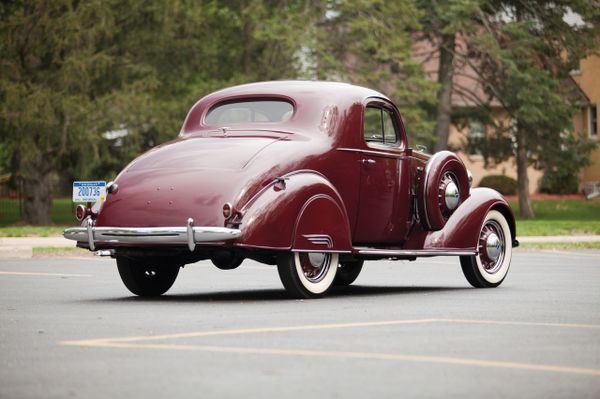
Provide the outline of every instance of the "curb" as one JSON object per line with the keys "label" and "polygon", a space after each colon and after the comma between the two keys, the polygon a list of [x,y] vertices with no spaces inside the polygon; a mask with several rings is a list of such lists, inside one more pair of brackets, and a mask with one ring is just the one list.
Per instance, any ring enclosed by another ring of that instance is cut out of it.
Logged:
{"label": "curb", "polygon": [[19,259],[31,259],[33,256],[33,248],[76,248],[76,241],[68,240],[61,236],[52,236],[50,237],[0,237],[0,260]]}
{"label": "curb", "polygon": [[29,259],[33,257],[33,248],[30,246],[0,246],[0,260],[21,259]]}

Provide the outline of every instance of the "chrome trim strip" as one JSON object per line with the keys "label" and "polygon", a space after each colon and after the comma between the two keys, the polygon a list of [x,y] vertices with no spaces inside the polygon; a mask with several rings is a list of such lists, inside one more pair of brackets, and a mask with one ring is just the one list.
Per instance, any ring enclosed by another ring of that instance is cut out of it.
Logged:
{"label": "chrome trim strip", "polygon": [[295,249],[295,248],[291,250],[292,252],[307,253],[352,253],[352,251],[342,250],[329,250],[317,249],[319,250],[311,249]]}
{"label": "chrome trim strip", "polygon": [[191,252],[194,250],[196,243],[225,241],[235,239],[241,237],[241,230],[222,227],[203,226],[193,227],[193,219],[189,218],[185,227],[95,227],[92,220],[88,220],[86,227],[69,228],[64,231],[63,236],[68,239],[80,242],[86,242],[92,252],[96,248],[98,244],[109,244],[113,243],[126,244],[180,244],[187,245]]}
{"label": "chrome trim strip", "polygon": [[356,148],[349,148],[341,147],[336,149],[338,151],[353,152],[367,155],[371,155],[392,158],[396,158],[401,160],[407,157],[404,153],[389,152],[374,150],[368,150]]}
{"label": "chrome trim strip", "polygon": [[312,234],[308,234],[310,235],[303,235],[304,239],[305,238],[314,245],[324,245],[328,247],[328,248],[332,248],[333,246],[333,242],[330,236],[328,235]]}
{"label": "chrome trim strip", "polygon": [[86,229],[87,233],[88,243],[90,250],[93,251],[95,250],[94,240],[93,221],[90,216],[87,220],[87,224]]}
{"label": "chrome trim strip", "polygon": [[188,218],[187,223],[186,230],[188,249],[189,247],[190,252],[194,251],[196,245],[194,239],[193,220],[192,218]]}
{"label": "chrome trim strip", "polygon": [[367,255],[388,256],[392,257],[397,256],[417,256],[415,257],[424,256],[469,256],[476,255],[476,250],[406,250],[389,250],[383,249],[361,248],[354,248],[357,253],[361,255]]}

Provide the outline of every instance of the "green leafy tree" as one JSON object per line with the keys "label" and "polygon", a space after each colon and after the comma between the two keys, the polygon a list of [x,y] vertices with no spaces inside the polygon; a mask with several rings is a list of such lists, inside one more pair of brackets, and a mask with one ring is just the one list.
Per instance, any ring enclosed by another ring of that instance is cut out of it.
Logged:
{"label": "green leafy tree", "polygon": [[416,36],[418,40],[427,42],[431,49],[430,54],[420,54],[423,58],[432,57],[438,58],[437,79],[438,86],[434,106],[430,113],[430,118],[436,122],[433,131],[434,147],[435,152],[448,149],[448,141],[453,109],[452,99],[455,89],[454,84],[455,76],[459,69],[464,68],[468,55],[456,41],[466,43],[478,30],[477,18],[480,12],[481,0],[451,0],[441,2],[437,0],[419,0],[415,3],[421,12],[420,22],[422,27]]}
{"label": "green leafy tree", "polygon": [[[175,137],[190,106],[204,94],[225,86],[257,80],[295,78],[299,69],[299,55],[307,15],[312,12],[311,3],[303,1],[236,0],[199,2],[182,0],[116,1],[35,0],[3,2],[0,7],[0,136],[13,153],[15,174],[22,180],[25,194],[24,219],[29,224],[48,224],[50,204],[57,174],[68,174],[75,178],[110,178],[138,153],[156,144]],[[121,137],[112,137],[110,132],[122,133]]]}
{"label": "green leafy tree", "polygon": [[408,132],[412,139],[421,142],[430,142],[432,125],[425,116],[425,104],[434,101],[433,93],[435,84],[427,79],[419,62],[412,57],[412,35],[421,28],[419,21],[424,11],[418,9],[413,1],[405,0],[391,2],[382,0],[341,0],[329,2],[326,12],[317,26],[316,39],[316,55],[317,77],[325,79],[342,80],[376,89],[387,95],[399,106]]}
{"label": "green leafy tree", "polygon": [[[520,211],[522,217],[529,218],[534,216],[528,189],[529,181],[526,168],[530,165],[547,165],[552,164],[546,154],[554,154],[563,142],[564,133],[572,130],[572,117],[576,108],[562,84],[578,61],[597,48],[599,35],[600,10],[595,3],[581,0],[544,2],[522,0],[508,0],[486,3],[481,16],[482,33],[470,42],[474,60],[473,65],[489,97],[499,102],[512,122],[493,129],[492,139],[504,144],[488,147],[487,157],[499,161],[516,154]],[[583,22],[577,25],[569,24],[564,17],[573,12],[580,16]]]}
{"label": "green leafy tree", "polygon": [[[111,37],[119,22],[107,2],[74,2],[63,0],[3,3],[0,9],[0,52],[2,56],[0,64],[0,130],[3,140],[13,149],[17,174],[24,184],[24,219],[29,224],[48,224],[55,172],[63,167],[66,159],[83,167],[94,161],[99,137],[93,133],[104,123],[108,104],[123,93],[134,103],[143,100],[144,94],[156,83],[152,74],[130,60],[117,61],[111,47]],[[112,78],[109,83],[104,77],[120,74],[122,81]]]}

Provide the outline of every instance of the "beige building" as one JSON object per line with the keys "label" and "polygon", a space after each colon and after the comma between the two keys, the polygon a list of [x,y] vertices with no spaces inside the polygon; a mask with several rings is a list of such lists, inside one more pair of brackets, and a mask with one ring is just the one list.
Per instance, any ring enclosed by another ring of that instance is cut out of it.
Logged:
{"label": "beige building", "polygon": [[[589,100],[589,105],[582,108],[581,112],[574,117],[574,124],[575,130],[584,133],[593,140],[598,142],[598,133],[599,127],[597,113],[597,105],[600,104],[600,56],[591,56],[581,61],[579,70],[571,72],[573,79],[585,94]],[[600,142],[599,145],[591,154],[592,165],[582,170],[581,182],[584,184],[592,182],[600,182]]]}
{"label": "beige building", "polygon": [[[590,56],[580,62],[580,70],[573,71],[571,78],[566,84],[573,85],[570,89],[580,109],[573,119],[574,130],[597,142],[598,130],[597,106],[600,102],[600,56]],[[476,74],[468,64],[455,65],[452,101],[453,107],[473,107],[487,97],[476,78]],[[482,155],[459,152],[460,157],[472,172],[475,186],[487,175],[504,175],[517,179],[517,170],[514,158],[497,165],[486,168]],[[458,126],[452,125],[449,134],[449,145],[454,148],[459,147],[467,141],[470,136],[485,137],[486,133],[486,126],[476,120],[471,120],[464,126]],[[413,55],[422,62],[425,71],[431,80],[437,80],[438,57],[428,42],[418,42],[413,48]],[[591,153],[592,165],[581,171],[581,190],[587,182],[600,182],[600,146]],[[537,193],[539,184],[544,172],[530,167],[528,171],[530,193]],[[500,106],[492,101],[490,105],[498,108],[497,120],[509,124],[509,119],[502,112]],[[457,42],[457,53],[463,52],[463,43]]]}
{"label": "beige building", "polygon": [[[574,86],[572,91],[580,108],[579,112],[573,117],[573,123],[574,131],[584,135],[594,141],[598,141],[598,131],[597,104],[600,104],[600,56],[591,56],[581,61],[580,69],[572,72],[572,80],[568,83]],[[517,179],[517,174],[515,160],[511,159],[493,167],[485,168],[484,161],[481,155],[460,152],[460,155],[466,166],[472,171],[475,185],[485,176],[498,174],[508,176]],[[467,126],[460,128],[453,125],[449,135],[449,145],[458,146],[472,136],[484,136],[486,127],[476,121],[471,121]],[[581,191],[586,183],[600,182],[600,145],[591,154],[592,164],[581,171]],[[544,172],[530,167],[528,170],[530,194],[538,192],[540,181]],[[470,106],[460,95],[461,87],[468,83],[468,78],[459,78],[457,99],[453,99],[454,106]],[[502,119],[501,112],[497,118]]]}

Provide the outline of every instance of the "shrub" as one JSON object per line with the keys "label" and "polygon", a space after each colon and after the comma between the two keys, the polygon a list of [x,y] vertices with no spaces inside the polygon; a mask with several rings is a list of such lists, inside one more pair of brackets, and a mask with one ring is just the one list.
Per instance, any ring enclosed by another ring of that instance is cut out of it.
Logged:
{"label": "shrub", "polygon": [[579,184],[579,178],[577,174],[573,173],[575,171],[567,170],[560,170],[556,169],[554,170],[550,169],[545,171],[541,181],[539,190],[541,193],[554,194],[575,194],[578,192]]}
{"label": "shrub", "polygon": [[479,187],[488,187],[496,190],[503,195],[515,195],[517,192],[517,181],[514,179],[507,176],[501,175],[488,175],[483,178],[479,183]]}

